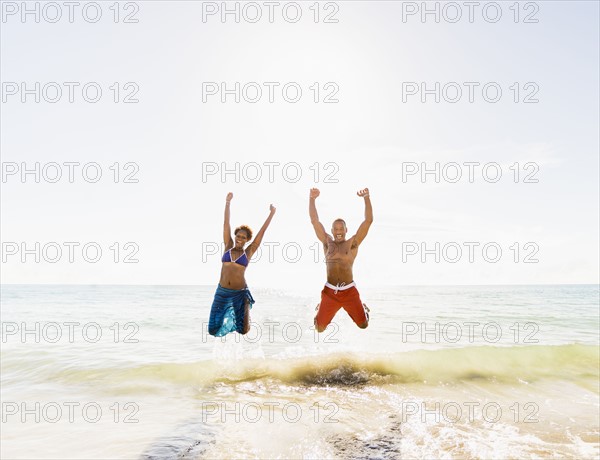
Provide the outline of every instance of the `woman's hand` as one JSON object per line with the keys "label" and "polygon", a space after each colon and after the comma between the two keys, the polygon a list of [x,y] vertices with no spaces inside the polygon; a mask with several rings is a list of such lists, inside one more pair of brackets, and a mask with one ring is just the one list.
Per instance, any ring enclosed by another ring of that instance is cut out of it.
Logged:
{"label": "woman's hand", "polygon": [[232,200],[233,196],[233,193],[231,192],[229,192],[226,197],[226,202],[228,203]]}
{"label": "woman's hand", "polygon": [[276,210],[276,208],[272,205],[274,204],[270,204],[270,211],[271,215],[275,214]]}

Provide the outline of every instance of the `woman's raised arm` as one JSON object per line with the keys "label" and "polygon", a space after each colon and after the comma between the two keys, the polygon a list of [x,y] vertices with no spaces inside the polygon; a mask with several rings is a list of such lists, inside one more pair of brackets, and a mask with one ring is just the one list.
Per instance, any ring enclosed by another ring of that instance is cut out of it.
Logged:
{"label": "woman's raised arm", "polygon": [[230,218],[230,203],[233,197],[233,193],[230,192],[227,194],[224,215],[223,239],[225,246],[225,250],[227,250],[233,246],[233,240],[231,235]]}
{"label": "woman's raised arm", "polygon": [[263,225],[246,251],[248,258],[250,258],[256,251],[260,245],[265,232],[269,225],[276,211],[276,209],[271,203],[270,208],[270,213]]}

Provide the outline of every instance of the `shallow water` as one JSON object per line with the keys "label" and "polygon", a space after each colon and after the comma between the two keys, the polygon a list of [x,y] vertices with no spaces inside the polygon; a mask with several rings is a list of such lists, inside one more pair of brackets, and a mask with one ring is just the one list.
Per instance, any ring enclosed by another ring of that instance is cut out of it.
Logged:
{"label": "shallow water", "polygon": [[2,286],[2,458],[535,458],[544,457],[599,458],[599,410],[598,286],[402,287],[360,291],[372,313],[370,328],[359,330],[341,310],[326,333],[316,334],[311,325],[319,291],[294,293],[255,288],[252,329],[246,337],[233,334],[218,340],[205,333],[214,287],[132,286],[9,286]]}

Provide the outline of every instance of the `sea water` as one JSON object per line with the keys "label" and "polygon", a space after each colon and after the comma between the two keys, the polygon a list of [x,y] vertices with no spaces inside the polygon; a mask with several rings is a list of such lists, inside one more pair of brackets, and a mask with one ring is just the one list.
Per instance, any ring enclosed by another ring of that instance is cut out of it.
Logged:
{"label": "sea water", "polygon": [[326,331],[318,335],[312,323],[322,286],[296,292],[251,288],[256,303],[251,312],[252,328],[245,337],[235,333],[219,339],[207,334],[207,323],[215,286],[97,286],[3,285],[1,292],[2,458],[92,459],[311,458],[597,458],[599,454],[599,285],[385,287],[359,290],[370,310],[370,327],[359,330],[342,309]]}

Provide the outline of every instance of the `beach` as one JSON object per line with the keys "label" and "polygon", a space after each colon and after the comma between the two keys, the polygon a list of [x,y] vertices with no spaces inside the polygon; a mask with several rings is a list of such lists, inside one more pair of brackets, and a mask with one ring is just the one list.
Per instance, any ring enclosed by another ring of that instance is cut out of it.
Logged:
{"label": "beach", "polygon": [[320,289],[295,292],[253,288],[252,328],[245,337],[235,333],[219,339],[207,334],[207,321],[215,286],[90,286],[6,285],[2,286],[2,395],[3,413],[2,458],[139,458],[143,459],[264,458],[599,458],[598,285],[494,286],[415,286],[360,289],[362,298],[371,309],[371,323],[365,331],[356,327],[342,309],[326,331],[318,335],[311,324]]}

